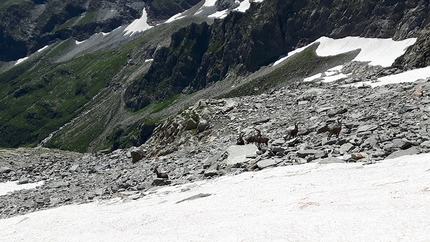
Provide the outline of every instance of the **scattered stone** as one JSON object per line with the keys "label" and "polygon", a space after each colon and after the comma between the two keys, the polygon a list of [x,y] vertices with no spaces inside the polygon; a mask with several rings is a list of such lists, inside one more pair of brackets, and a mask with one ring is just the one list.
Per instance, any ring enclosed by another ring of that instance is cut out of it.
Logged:
{"label": "scattered stone", "polygon": [[155,178],[153,181],[153,185],[156,186],[162,186],[171,184],[171,181],[166,179],[160,178]]}
{"label": "scattered stone", "polygon": [[137,148],[135,149],[134,149],[130,152],[132,159],[132,163],[135,163],[140,160],[144,157],[144,155],[143,151]]}
{"label": "scattered stone", "polygon": [[363,154],[359,153],[351,153],[351,158],[355,160],[359,160],[365,158],[365,156]]}
{"label": "scattered stone", "polygon": [[387,156],[386,159],[391,159],[399,157],[408,155],[412,155],[419,154],[420,152],[417,148],[413,147],[412,148],[408,148],[410,149],[396,151]]}
{"label": "scattered stone", "polygon": [[339,163],[343,163],[345,162],[341,159],[334,157],[326,157],[328,158],[317,159],[316,162],[318,162],[320,164],[328,164]]}
{"label": "scattered stone", "polygon": [[20,185],[29,183],[29,179],[27,177],[23,177],[19,179],[18,184]]}
{"label": "scattered stone", "polygon": [[0,167],[0,174],[8,173],[12,171],[12,169],[8,167]]}
{"label": "scattered stone", "polygon": [[318,150],[301,150],[297,151],[297,156],[301,158],[304,158],[308,156],[314,156],[318,158],[322,158],[324,155],[325,157],[325,155],[324,151]]}
{"label": "scattered stone", "polygon": [[274,166],[275,166],[278,164],[274,161],[276,160],[270,159],[266,159],[262,160],[258,162],[257,163],[258,168],[263,169]]}

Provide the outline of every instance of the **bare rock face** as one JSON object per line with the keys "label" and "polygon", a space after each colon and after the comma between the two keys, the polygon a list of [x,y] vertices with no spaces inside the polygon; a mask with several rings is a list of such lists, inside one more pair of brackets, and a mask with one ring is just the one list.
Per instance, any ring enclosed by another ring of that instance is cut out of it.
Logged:
{"label": "bare rock face", "polygon": [[[308,44],[323,36],[335,38],[342,38],[348,36],[359,36],[377,38],[387,38],[402,39],[421,36],[419,42],[421,47],[411,48],[407,59],[398,61],[398,65],[418,67],[426,66],[429,60],[424,47],[428,45],[427,32],[419,32],[430,22],[429,11],[429,4],[424,1],[402,1],[398,0],[384,1],[368,0],[355,4],[345,0],[328,1],[324,0],[310,1],[294,1],[277,0],[253,3],[246,13],[232,12],[224,19],[215,21],[212,25],[208,26],[204,23],[198,26],[192,25],[181,30],[172,37],[171,45],[158,51],[150,70],[144,78],[128,88],[125,97],[127,106],[136,110],[148,105],[148,101],[155,100],[159,101],[178,93],[193,93],[223,79],[229,72],[234,71],[239,75],[257,71],[263,66],[268,65],[295,48]],[[162,93],[148,92],[151,88],[155,90],[163,90]],[[230,1],[220,1],[221,6],[228,5]],[[157,88],[158,84],[164,88]]]}
{"label": "bare rock face", "polygon": [[428,47],[430,44],[430,24],[425,27],[425,29],[421,31],[417,39],[416,43],[408,48],[404,55],[396,59],[394,65],[403,68],[403,69],[420,68],[430,65],[430,50]]}

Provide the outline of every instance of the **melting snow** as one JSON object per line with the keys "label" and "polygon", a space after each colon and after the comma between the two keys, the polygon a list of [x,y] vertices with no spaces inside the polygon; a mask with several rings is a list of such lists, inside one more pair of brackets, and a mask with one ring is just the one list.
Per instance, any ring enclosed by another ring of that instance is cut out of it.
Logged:
{"label": "melting snow", "polygon": [[[281,58],[272,64],[273,66],[278,65],[293,55],[302,51],[306,48],[316,43],[320,43],[316,50],[316,54],[319,56],[332,56],[356,50],[360,50],[359,54],[355,57],[353,61],[367,62],[371,65],[379,65],[383,67],[387,67],[391,66],[395,59],[405,53],[406,49],[416,42],[416,38],[412,38],[399,41],[395,41],[391,39],[366,38],[360,37],[347,37],[340,39],[334,39],[326,37],[322,37],[308,45],[290,52],[287,56]],[[374,82],[354,83],[355,86],[366,84],[373,86],[377,86],[395,83],[406,82],[413,82],[419,79],[425,79],[430,77],[430,69],[426,67],[394,75],[383,77]],[[317,79],[326,82],[330,82],[346,78],[349,76],[340,72],[342,66],[339,66],[324,73],[320,73],[306,78],[303,80],[306,82],[312,81]]]}
{"label": "melting snow", "polygon": [[381,86],[383,85],[400,83],[409,82],[414,82],[421,79],[426,79],[430,77],[430,66],[426,67],[412,70],[397,74],[393,75],[386,76],[379,78],[378,78],[377,82],[365,82],[357,83],[353,84],[354,86],[369,85],[373,87]]}
{"label": "melting snow", "polygon": [[14,65],[17,65],[23,62],[29,58],[28,56],[26,57],[25,57],[18,59]]}
{"label": "melting snow", "polygon": [[401,41],[395,41],[391,39],[368,38],[358,37],[347,37],[340,39],[333,39],[325,37],[322,37],[316,41],[320,43],[316,51],[317,55],[322,56],[331,56],[359,49],[362,51],[355,57],[354,61],[366,62],[370,62],[369,64],[374,66],[379,65],[385,67],[391,66],[395,59],[403,54],[409,46],[414,44],[416,42],[416,38],[412,38]]}
{"label": "melting snow", "polygon": [[87,40],[81,41],[75,40],[75,44],[78,45],[79,45],[85,42]]}
{"label": "melting snow", "polygon": [[31,189],[35,188],[44,184],[44,182],[43,181],[34,183],[22,184],[20,185],[16,182],[15,182],[11,181],[13,182],[0,183],[0,196],[6,195],[7,193],[24,189]]}
{"label": "melting snow", "polygon": [[391,66],[395,59],[403,54],[406,50],[406,48],[412,45],[416,42],[416,38],[412,38],[401,41],[395,41],[391,39],[366,38],[360,37],[347,37],[340,39],[334,39],[326,37],[322,37],[314,42],[306,46],[290,52],[287,56],[280,59],[273,64],[276,65],[280,63],[289,57],[304,50],[306,48],[316,43],[320,43],[315,53],[319,56],[332,56],[348,52],[359,49],[360,53],[354,58],[354,61],[367,62],[371,65],[379,65],[385,67]]}
{"label": "melting snow", "polygon": [[147,23],[147,13],[145,7],[143,10],[142,17],[139,19],[134,20],[131,24],[126,27],[124,31],[125,32],[124,35],[130,35],[130,36],[137,32],[142,32],[153,27]]}
{"label": "melting snow", "polygon": [[34,241],[133,241],[245,241],[426,241],[430,236],[428,215],[430,211],[430,153],[411,156],[406,156],[365,166],[359,163],[339,164],[323,164],[311,163],[303,165],[279,167],[256,172],[251,172],[188,184],[164,187],[135,201],[122,202],[118,199],[79,205],[71,205],[0,220],[0,233],[3,241],[24,241],[30,239]]}
{"label": "melting snow", "polygon": [[42,48],[38,50],[37,51],[37,52],[41,52],[49,47],[49,45],[47,45]]}

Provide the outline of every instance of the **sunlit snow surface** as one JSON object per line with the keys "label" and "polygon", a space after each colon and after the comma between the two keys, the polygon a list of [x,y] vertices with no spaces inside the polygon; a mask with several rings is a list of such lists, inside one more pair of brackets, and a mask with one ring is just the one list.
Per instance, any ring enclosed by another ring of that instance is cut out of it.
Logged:
{"label": "sunlit snow surface", "polygon": [[23,184],[19,185],[16,181],[12,181],[10,182],[0,183],[0,196],[6,195],[7,194],[11,192],[26,189],[31,189],[35,188],[44,184],[44,182],[42,181],[40,182]]}
{"label": "sunlit snow surface", "polygon": [[[0,234],[3,241],[48,241],[427,241],[430,236],[430,220],[427,216],[430,212],[430,153],[412,156],[406,156],[370,165],[364,165],[360,163],[336,164],[324,164],[310,163],[302,165],[273,168],[257,172],[249,172],[234,176],[225,176],[217,179],[182,185],[165,187],[136,201],[126,202],[114,200],[78,205],[71,205],[0,220]],[[183,200],[199,194],[211,195],[191,200]]]}
{"label": "sunlit snow surface", "polygon": [[[299,53],[308,47],[316,43],[319,43],[315,53],[319,56],[332,56],[356,50],[361,51],[352,61],[366,62],[370,65],[388,67],[394,63],[395,59],[404,54],[407,48],[416,42],[416,38],[412,38],[399,41],[395,41],[391,39],[368,38],[358,37],[347,37],[340,39],[334,39],[326,37],[322,37],[314,42],[306,46],[297,49],[291,52],[286,56],[281,58],[272,65],[276,66],[295,54]],[[355,83],[356,86],[365,84],[367,85],[376,86],[404,82],[413,82],[419,79],[425,79],[430,77],[430,69],[426,67],[427,68],[418,69],[395,75],[388,76],[380,78],[375,82],[367,82]],[[340,72],[342,66],[332,69],[332,73],[328,72],[315,74],[304,79],[304,82],[307,82],[316,80],[324,82],[330,82],[346,78],[349,76]]]}
{"label": "sunlit snow surface", "polygon": [[143,12],[141,18],[139,19],[134,20],[132,23],[125,28],[124,33],[126,35],[132,35],[137,32],[142,32],[153,27],[147,23],[147,13],[145,8],[144,7]]}

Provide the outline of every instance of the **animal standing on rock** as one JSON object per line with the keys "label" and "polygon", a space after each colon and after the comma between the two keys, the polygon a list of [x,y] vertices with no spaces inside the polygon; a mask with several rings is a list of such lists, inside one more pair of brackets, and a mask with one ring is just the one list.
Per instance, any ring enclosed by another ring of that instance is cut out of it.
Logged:
{"label": "animal standing on rock", "polygon": [[154,169],[154,172],[157,176],[157,178],[161,178],[168,179],[168,174],[163,172],[159,172],[158,170],[158,166],[157,165]]}
{"label": "animal standing on rock", "polygon": [[237,140],[236,145],[245,145],[245,142],[243,138],[243,133],[242,131],[239,135],[238,139]]}
{"label": "animal standing on rock", "polygon": [[257,135],[249,136],[245,139],[246,143],[257,143],[257,146],[264,143],[264,144],[268,145],[269,138],[265,136],[261,135],[261,131],[255,128],[253,128],[257,131]]}
{"label": "animal standing on rock", "polygon": [[289,139],[297,137],[298,131],[298,124],[304,124],[300,122],[295,122],[295,128],[290,130],[288,130],[288,134],[287,139]]}
{"label": "animal standing on rock", "polygon": [[336,138],[338,138],[342,128],[342,124],[341,119],[337,119],[337,124],[329,129],[328,139],[330,139],[333,134],[337,135],[336,136]]}

